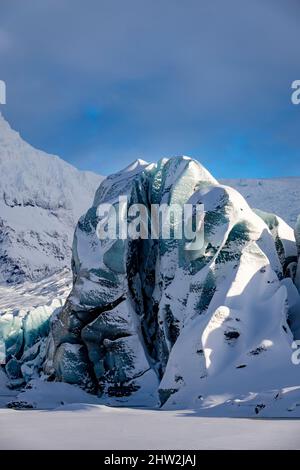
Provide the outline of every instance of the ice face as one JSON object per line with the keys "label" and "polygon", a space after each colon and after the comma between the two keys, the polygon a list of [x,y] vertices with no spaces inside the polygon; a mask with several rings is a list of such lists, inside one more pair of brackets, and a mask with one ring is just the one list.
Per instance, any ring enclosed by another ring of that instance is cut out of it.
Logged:
{"label": "ice face", "polygon": [[38,283],[26,282],[17,286],[11,285],[0,285],[0,360],[6,371],[13,385],[18,386],[40,372],[45,358],[51,319],[61,308],[70,290],[71,277],[69,271],[65,270],[43,280]]}

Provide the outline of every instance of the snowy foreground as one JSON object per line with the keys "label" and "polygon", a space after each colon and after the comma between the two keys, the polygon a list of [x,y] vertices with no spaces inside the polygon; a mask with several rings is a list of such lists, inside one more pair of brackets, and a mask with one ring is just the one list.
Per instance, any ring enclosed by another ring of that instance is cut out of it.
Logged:
{"label": "snowy foreground", "polygon": [[[35,381],[32,388],[22,393],[7,388],[5,375],[0,372],[0,449],[102,449],[106,450],[169,449],[300,449],[300,419],[257,419],[208,417],[200,416],[194,410],[182,410],[170,411],[136,408],[117,408],[101,405],[96,397],[88,394],[77,387],[66,384]],[[6,404],[18,400],[34,405],[37,409],[19,410],[6,408]]]}
{"label": "snowy foreground", "polygon": [[268,420],[221,418],[206,418],[197,416],[190,411],[164,411],[122,408],[112,408],[96,405],[68,405],[54,411],[18,411],[4,409],[0,410],[0,426],[2,431],[0,437],[0,449],[120,449],[154,449],[292,449],[300,449],[300,420]]}

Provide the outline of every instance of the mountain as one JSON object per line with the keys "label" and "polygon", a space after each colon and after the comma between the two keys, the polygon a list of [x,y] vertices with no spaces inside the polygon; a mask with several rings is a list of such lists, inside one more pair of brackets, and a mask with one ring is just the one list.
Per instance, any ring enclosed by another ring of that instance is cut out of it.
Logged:
{"label": "mountain", "polygon": [[56,272],[70,265],[72,244],[74,228],[79,218],[90,205],[94,194],[102,178],[101,176],[88,172],[82,172],[59,158],[36,149],[24,141],[17,132],[13,131],[4,118],[0,114],[0,270],[0,283],[17,283],[29,280],[39,280]]}
{"label": "mountain", "polygon": [[[292,341],[299,336],[299,294],[293,282],[297,257],[297,250],[293,232],[280,218],[262,211],[254,212],[243,197],[233,188],[219,184],[199,162],[186,157],[178,157],[152,164],[140,161],[105,179],[98,188],[93,205],[79,221],[75,234],[73,250],[73,288],[63,308],[53,316],[43,371],[52,379],[78,385],[101,394],[103,403],[151,406],[159,405],[165,408],[194,408],[212,414],[224,406],[228,415],[264,415],[268,409],[288,413],[292,403],[300,398],[299,376],[292,360]],[[98,239],[98,224],[103,222],[97,211],[99,204],[111,203],[123,218],[128,216],[120,209],[118,196],[129,196],[130,203],[144,204],[149,210],[151,204],[205,204],[203,244],[191,250],[188,240],[140,239]]]}
{"label": "mountain", "polygon": [[297,218],[300,213],[300,177],[291,177],[289,178],[252,179],[226,179],[220,180],[221,184],[225,184],[234,188],[245,198],[250,207],[259,209],[268,212],[275,213],[288,223],[292,227],[296,225]]}

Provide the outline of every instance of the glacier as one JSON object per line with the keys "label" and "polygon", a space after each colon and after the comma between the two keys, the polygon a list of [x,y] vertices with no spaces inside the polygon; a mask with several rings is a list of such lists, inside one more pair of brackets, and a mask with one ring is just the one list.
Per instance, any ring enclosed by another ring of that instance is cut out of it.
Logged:
{"label": "glacier", "polygon": [[[0,320],[0,362],[8,380],[9,394],[16,399],[8,406],[29,408],[69,402],[67,397],[82,397],[86,403],[110,405],[160,407],[164,409],[194,409],[203,416],[299,416],[300,390],[297,365],[291,359],[296,352],[292,341],[300,339],[300,232],[299,179],[277,180],[225,180],[220,183],[198,162],[188,157],[165,158],[154,164],[138,159],[123,170],[106,178],[87,172],[80,172],[60,159],[33,148],[0,116]],[[204,245],[195,250],[188,250],[188,240],[141,239],[135,240],[98,240],[98,205],[110,202],[118,212],[119,196],[127,196],[131,204],[142,203],[149,209],[152,204],[203,204],[205,209],[204,230]]]}
{"label": "glacier", "polygon": [[[100,396],[102,403],[153,406],[167,408],[193,408],[212,413],[263,415],[267,409],[274,409],[277,403],[287,403],[290,395],[300,402],[298,368],[292,361],[292,341],[299,338],[299,294],[297,288],[297,247],[293,230],[278,216],[259,210],[253,211],[239,192],[228,186],[220,184],[202,165],[188,157],[177,157],[150,164],[139,160],[123,170],[106,178],[99,186],[92,207],[80,219],[75,231],[73,247],[73,287],[65,304],[52,319],[43,371],[51,379],[78,385]],[[204,246],[194,251],[187,250],[187,240],[100,240],[97,236],[97,207],[103,203],[110,203],[118,210],[118,197],[127,195],[131,203],[156,204],[205,204]]]}

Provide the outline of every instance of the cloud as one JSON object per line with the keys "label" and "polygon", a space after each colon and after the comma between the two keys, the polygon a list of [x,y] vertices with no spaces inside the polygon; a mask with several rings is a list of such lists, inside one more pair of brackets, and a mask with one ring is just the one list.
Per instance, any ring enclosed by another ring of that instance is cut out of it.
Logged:
{"label": "cloud", "polygon": [[[272,170],[272,152],[269,146],[269,139],[274,140],[284,129],[299,128],[300,111],[291,110],[289,88],[292,81],[300,77],[298,56],[300,7],[298,1],[244,0],[200,0],[152,2],[148,0],[42,0],[28,0],[24,2],[12,0],[1,7],[0,28],[0,44],[1,78],[6,80],[8,89],[8,104],[5,110],[7,117],[35,144],[62,155],[82,167],[110,170],[139,153],[156,159],[161,154],[193,152],[206,155],[206,163],[215,158],[214,166],[222,173],[225,162],[227,171],[236,171],[235,140],[243,137],[252,142],[251,151],[240,148],[242,162],[246,155],[254,161],[250,172]],[[290,132],[287,145],[280,143],[281,152],[276,156],[279,168],[286,149],[294,160],[298,147],[297,134]],[[102,110],[94,120],[87,114],[87,109]]]}

